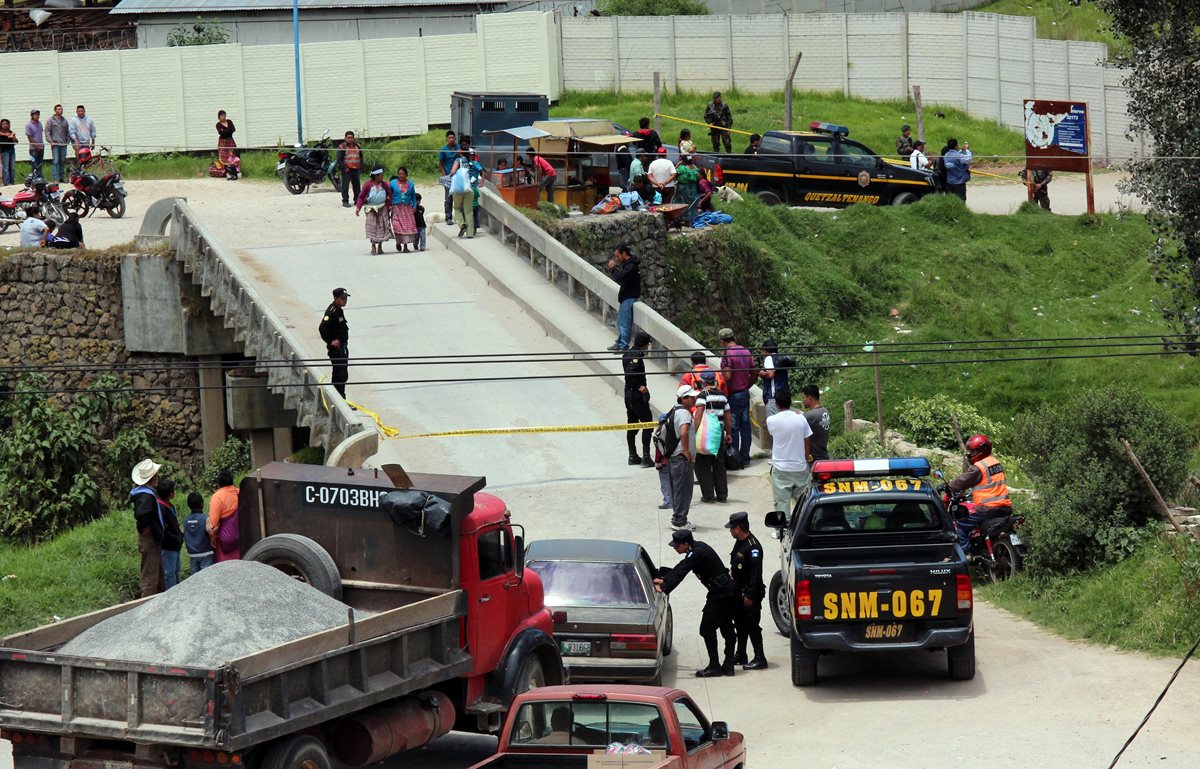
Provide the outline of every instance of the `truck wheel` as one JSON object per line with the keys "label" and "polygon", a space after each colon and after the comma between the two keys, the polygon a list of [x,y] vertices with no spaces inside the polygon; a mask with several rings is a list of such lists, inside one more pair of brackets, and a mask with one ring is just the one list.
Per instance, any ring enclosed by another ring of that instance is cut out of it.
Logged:
{"label": "truck wheel", "polygon": [[668,607],[666,622],[666,630],[664,634],[664,639],[662,649],[662,656],[669,656],[673,650],[673,613],[670,607]]}
{"label": "truck wheel", "polygon": [[974,635],[973,630],[966,643],[962,645],[947,648],[948,671],[951,679],[961,681],[972,680],[975,675],[975,652]]}
{"label": "truck wheel", "polygon": [[817,664],[818,654],[804,647],[798,639],[793,637],[791,641],[791,676],[793,685],[797,687],[813,686],[817,681]]}
{"label": "truck wheel", "polygon": [[755,193],[757,198],[764,204],[769,206],[782,205],[783,201],[777,193],[770,191],[759,191]]}
{"label": "truck wheel", "polygon": [[338,600],[342,597],[341,579],[336,565],[327,551],[312,539],[294,534],[277,534],[266,537],[255,544],[243,555],[244,560],[260,562],[278,569],[297,580],[308,584],[325,594]]}
{"label": "truck wheel", "polygon": [[782,571],[777,571],[771,579],[769,589],[771,614],[778,631],[783,636],[790,637],[792,621],[790,600],[784,587]]}
{"label": "truck wheel", "polygon": [[919,199],[916,194],[909,192],[903,192],[898,194],[892,199],[891,204],[895,206],[908,205],[914,203]]}
{"label": "truck wheel", "polygon": [[327,750],[321,741],[311,735],[293,735],[282,739],[269,748],[260,769],[331,769],[331,763]]}
{"label": "truck wheel", "polygon": [[546,685],[545,673],[540,659],[536,654],[531,652],[526,658],[522,665],[514,687],[514,697],[523,693]]}

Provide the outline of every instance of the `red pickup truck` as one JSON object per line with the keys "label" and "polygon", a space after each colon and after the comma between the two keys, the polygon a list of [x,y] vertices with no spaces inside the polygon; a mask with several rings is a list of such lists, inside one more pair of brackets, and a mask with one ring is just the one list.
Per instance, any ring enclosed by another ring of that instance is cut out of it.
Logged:
{"label": "red pickup truck", "polygon": [[[578,685],[537,688],[518,695],[513,702],[500,737],[497,754],[470,769],[576,769],[604,764],[601,755],[609,745],[640,746],[655,755],[635,765],[647,769],[743,769],[745,763],[744,735],[730,731],[725,721],[710,722],[686,692],[675,688],[626,685]],[[625,759],[636,758],[626,751]]]}

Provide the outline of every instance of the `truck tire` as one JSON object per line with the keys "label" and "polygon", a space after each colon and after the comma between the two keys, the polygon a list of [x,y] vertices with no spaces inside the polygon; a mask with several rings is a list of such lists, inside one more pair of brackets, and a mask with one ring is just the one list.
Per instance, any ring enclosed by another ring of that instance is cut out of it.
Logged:
{"label": "truck tire", "polygon": [[962,645],[947,648],[948,671],[951,680],[963,681],[972,680],[975,675],[975,652],[974,635],[973,630],[966,643]]}
{"label": "truck tire", "polygon": [[244,560],[260,562],[274,567],[297,580],[307,583],[321,592],[338,600],[342,599],[342,585],[337,567],[329,553],[312,539],[297,534],[275,534],[267,537],[254,544],[243,556]]}
{"label": "truck tire", "polygon": [[784,582],[782,572],[778,570],[771,579],[769,589],[771,615],[779,634],[790,638],[792,618],[791,614],[790,601],[784,588]]}
{"label": "truck tire", "polygon": [[666,630],[664,634],[664,639],[662,647],[662,655],[665,657],[670,655],[673,650],[673,614],[672,609],[668,607],[666,622]]}
{"label": "truck tire", "polygon": [[293,735],[281,739],[271,746],[265,756],[260,769],[331,769],[331,761],[324,745],[318,738],[308,735]]}
{"label": "truck tire", "polygon": [[513,694],[514,697],[527,691],[545,686],[546,682],[544,670],[541,661],[536,653],[530,653],[523,662],[515,682]]}
{"label": "truck tire", "polygon": [[817,681],[817,666],[818,654],[804,647],[798,639],[793,637],[791,641],[791,675],[793,686],[798,687],[805,687],[814,685]]}
{"label": "truck tire", "polygon": [[916,194],[909,192],[903,192],[894,196],[891,202],[891,204],[895,206],[908,205],[914,203],[919,199]]}
{"label": "truck tire", "polygon": [[770,206],[783,205],[783,200],[776,192],[764,190],[762,190],[755,193],[756,197],[764,204]]}

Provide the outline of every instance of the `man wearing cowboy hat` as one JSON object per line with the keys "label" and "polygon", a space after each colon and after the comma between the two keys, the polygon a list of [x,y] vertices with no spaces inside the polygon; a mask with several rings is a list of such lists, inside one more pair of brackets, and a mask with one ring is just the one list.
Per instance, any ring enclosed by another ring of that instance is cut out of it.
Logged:
{"label": "man wearing cowboy hat", "polygon": [[163,592],[165,588],[161,551],[164,527],[155,489],[161,464],[145,458],[132,469],[131,478],[135,485],[130,494],[134,510],[135,524],[138,534],[138,550],[141,555],[140,578],[140,590],[143,598]]}

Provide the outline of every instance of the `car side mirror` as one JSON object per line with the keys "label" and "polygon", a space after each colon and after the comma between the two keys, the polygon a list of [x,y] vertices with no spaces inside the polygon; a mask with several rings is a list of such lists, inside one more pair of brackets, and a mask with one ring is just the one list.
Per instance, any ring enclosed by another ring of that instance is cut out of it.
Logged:
{"label": "car side mirror", "polygon": [[712,739],[715,741],[729,740],[729,728],[727,722],[721,721],[714,721],[711,725],[711,729]]}
{"label": "car side mirror", "polygon": [[765,516],[764,523],[768,528],[781,529],[786,526],[786,512],[776,510],[770,512]]}

